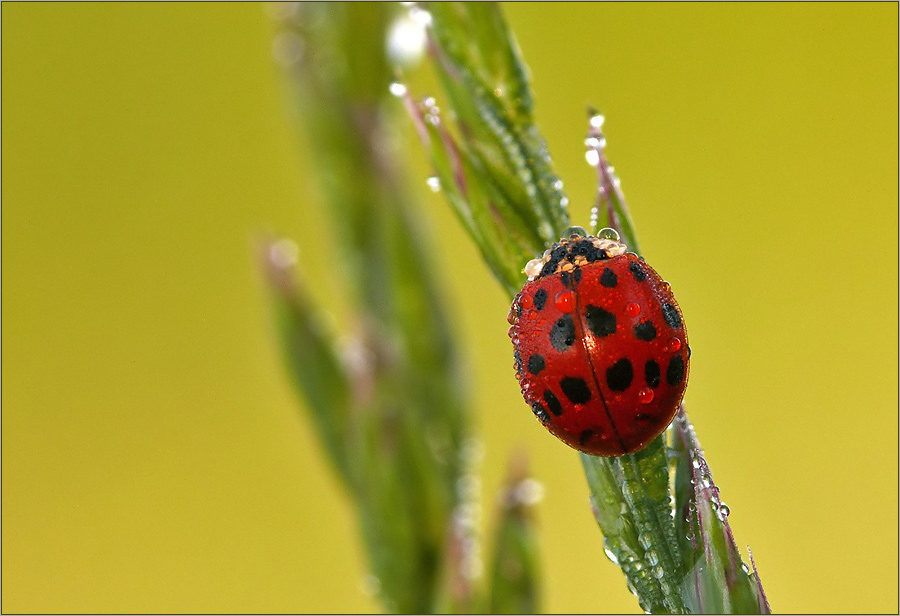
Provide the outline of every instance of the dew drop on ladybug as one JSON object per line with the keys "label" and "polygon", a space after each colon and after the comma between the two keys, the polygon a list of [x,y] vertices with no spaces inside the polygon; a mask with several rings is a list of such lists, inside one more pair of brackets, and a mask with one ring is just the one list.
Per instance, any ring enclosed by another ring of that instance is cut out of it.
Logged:
{"label": "dew drop on ladybug", "polygon": [[666,429],[681,403],[688,380],[690,352],[683,316],[670,287],[644,260],[628,250],[614,230],[605,228],[592,237],[583,229],[573,226],[560,241],[525,266],[528,279],[509,310],[510,334],[515,350],[517,376],[526,402],[539,421],[553,434],[573,448],[593,455],[618,456],[639,451]]}

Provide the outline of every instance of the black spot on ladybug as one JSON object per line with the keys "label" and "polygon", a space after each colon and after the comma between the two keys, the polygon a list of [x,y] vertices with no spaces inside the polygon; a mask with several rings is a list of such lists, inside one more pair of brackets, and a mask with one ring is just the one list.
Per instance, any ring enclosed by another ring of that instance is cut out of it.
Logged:
{"label": "black spot on ladybug", "polygon": [[661,378],[660,366],[655,360],[651,359],[646,362],[644,369],[646,383],[649,387],[654,388],[660,384]]}
{"label": "black spot on ladybug", "polygon": [[652,341],[656,337],[657,333],[652,321],[646,320],[634,326],[634,334],[639,340],[648,341]]}
{"label": "black spot on ladybug", "polygon": [[544,308],[548,295],[545,289],[541,288],[535,293],[534,298],[534,303],[536,310],[540,311]]}
{"label": "black spot on ladybug", "polygon": [[[545,361],[543,357],[538,354],[534,354],[529,358],[528,363],[528,371],[533,375],[538,375],[545,367]],[[517,361],[521,361],[518,357]]]}
{"label": "black spot on ladybug", "polygon": [[574,404],[583,404],[587,402],[591,399],[591,393],[584,379],[576,377],[564,377],[560,382],[560,386],[563,392],[570,401]]}
{"label": "black spot on ladybug", "polygon": [[600,281],[601,285],[605,287],[612,288],[616,287],[618,281],[615,273],[609,268],[605,268],[601,276]]}
{"label": "black spot on ladybug", "polygon": [[634,418],[639,421],[647,421],[651,419],[652,419],[652,415],[644,413],[637,413]]}
{"label": "black spot on ladybug", "polygon": [[563,411],[562,406],[559,400],[551,390],[547,389],[544,394],[544,399],[546,402],[548,407],[553,414],[557,416],[561,415]]}
{"label": "black spot on ladybug", "polygon": [[575,331],[574,322],[571,316],[565,315],[558,320],[551,329],[549,337],[552,345],[556,350],[562,352],[568,349],[575,341]]}
{"label": "black spot on ladybug", "polygon": [[541,422],[545,424],[549,422],[550,418],[547,412],[540,403],[534,402],[531,406],[534,414]]}
{"label": "black spot on ladybug", "polygon": [[569,287],[570,285],[570,273],[568,272],[562,272],[560,276],[560,281],[564,286]]}
{"label": "black spot on ladybug", "polygon": [[514,353],[515,365],[517,373],[521,371],[522,367],[522,363],[521,356],[518,350],[515,350]]}
{"label": "black spot on ladybug", "polygon": [[615,315],[597,306],[588,305],[585,311],[585,319],[589,328],[595,336],[603,337],[615,333],[616,329],[616,319]]}
{"label": "black spot on ladybug", "polygon": [[578,284],[580,282],[582,275],[581,268],[577,268],[572,272],[572,276],[573,286]]}
{"label": "black spot on ladybug", "polygon": [[681,319],[677,309],[670,303],[667,302],[662,304],[662,311],[664,319],[669,326],[674,329],[681,327]]}
{"label": "black spot on ladybug", "polygon": [[636,263],[632,262],[629,266],[629,269],[637,282],[641,282],[645,280],[647,276],[646,272]]}
{"label": "black spot on ladybug", "polygon": [[608,387],[614,391],[624,391],[628,389],[633,379],[633,368],[631,362],[626,358],[622,358],[606,370],[606,378]]}
{"label": "black spot on ladybug", "polygon": [[591,429],[587,429],[582,431],[579,437],[579,442],[578,440],[579,445],[584,445],[594,439],[595,431]]}
{"label": "black spot on ladybug", "polygon": [[674,386],[680,383],[684,377],[684,361],[681,355],[675,355],[670,361],[666,373],[666,381],[670,386]]}

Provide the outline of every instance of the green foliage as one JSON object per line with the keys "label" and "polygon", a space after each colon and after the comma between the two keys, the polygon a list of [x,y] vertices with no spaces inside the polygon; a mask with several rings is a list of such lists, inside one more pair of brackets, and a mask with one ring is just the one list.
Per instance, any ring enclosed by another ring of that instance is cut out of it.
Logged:
{"label": "green foliage", "polygon": [[433,18],[431,52],[452,108],[455,132],[449,128],[437,108],[426,101],[417,105],[407,101],[430,156],[442,188],[460,220],[482,252],[487,265],[507,292],[514,293],[522,284],[521,268],[526,261],[557,239],[568,225],[562,184],[553,173],[545,143],[533,121],[527,71],[511,38],[502,16],[491,3],[433,3],[426,6]]}
{"label": "green foliage", "polygon": [[497,614],[526,614],[539,612],[539,562],[536,536],[532,519],[531,505],[540,498],[539,487],[534,480],[529,479],[524,464],[524,458],[513,459],[501,500],[489,581],[490,597],[487,612]]}
{"label": "green foliage", "polygon": [[360,6],[305,4],[281,24],[280,39],[313,50],[288,67],[300,115],[318,161],[334,228],[335,274],[341,276],[347,293],[343,300],[353,308],[353,331],[342,332],[351,342],[337,351],[337,334],[317,327],[317,311],[304,298],[295,272],[280,259],[269,259],[282,333],[295,380],[330,456],[355,501],[373,572],[379,582],[386,609],[402,612],[430,612],[445,563],[442,557],[452,515],[459,502],[456,485],[463,465],[462,452],[467,420],[466,402],[457,380],[458,360],[436,286],[427,265],[429,260],[399,172],[381,153],[393,122],[388,86],[392,71],[384,55],[369,52],[383,47],[383,34],[391,17],[388,6],[364,3]]}
{"label": "green foliage", "polygon": [[[263,248],[276,317],[290,372],[331,462],[354,502],[379,595],[387,611],[422,613],[435,611],[472,612],[481,595],[472,582],[478,567],[477,537],[469,513],[477,495],[465,490],[472,440],[468,433],[468,409],[455,348],[438,287],[430,269],[426,241],[412,204],[415,198],[404,183],[400,156],[385,156],[401,110],[388,92],[393,70],[385,56],[370,50],[383,49],[385,32],[400,7],[388,4],[307,3],[281,6],[277,34],[298,114],[318,163],[333,230],[334,274],[342,280],[345,294],[336,300],[350,307],[352,327],[343,333],[326,330],[320,311],[305,294],[289,241],[271,241]],[[501,533],[512,527],[527,535],[527,524],[509,514],[500,520]],[[509,552],[509,542],[502,542],[501,551]],[[534,581],[526,576],[519,585]]]}

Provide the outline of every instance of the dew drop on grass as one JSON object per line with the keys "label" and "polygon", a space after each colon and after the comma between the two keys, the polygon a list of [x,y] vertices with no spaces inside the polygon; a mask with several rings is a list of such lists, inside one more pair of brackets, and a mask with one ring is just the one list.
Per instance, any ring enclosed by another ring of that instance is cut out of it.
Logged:
{"label": "dew drop on grass", "polygon": [[417,64],[424,54],[427,37],[425,30],[426,25],[421,19],[417,19],[413,11],[431,16],[427,12],[420,9],[414,9],[407,15],[403,15],[394,20],[387,33],[386,44],[387,55],[393,62],[402,66],[413,66]]}
{"label": "dew drop on grass", "polygon": [[440,181],[439,177],[435,176],[431,176],[426,179],[426,184],[431,190],[431,191],[436,193],[440,191],[441,187]]}
{"label": "dew drop on grass", "polygon": [[619,561],[617,557],[612,549],[611,544],[607,538],[604,538],[603,542],[604,552],[608,559],[615,565],[619,565]]}
{"label": "dew drop on grass", "polygon": [[406,85],[400,82],[392,82],[389,86],[389,90],[392,95],[396,97],[401,97],[405,95],[407,91]]}

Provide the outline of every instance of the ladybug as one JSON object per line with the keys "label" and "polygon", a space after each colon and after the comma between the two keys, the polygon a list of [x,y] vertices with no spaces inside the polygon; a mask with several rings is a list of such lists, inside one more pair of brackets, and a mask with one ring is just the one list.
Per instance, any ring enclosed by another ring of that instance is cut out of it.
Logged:
{"label": "ladybug", "polygon": [[529,279],[514,300],[508,316],[517,374],[523,396],[541,423],[558,438],[578,451],[601,456],[618,456],[639,451],[666,429],[680,405],[688,380],[690,352],[683,316],[668,284],[634,252],[629,252],[613,229],[603,229],[596,238],[576,226],[539,258],[529,262],[524,270]]}

